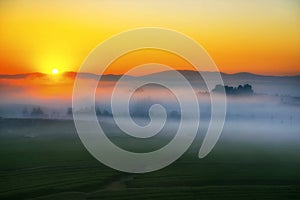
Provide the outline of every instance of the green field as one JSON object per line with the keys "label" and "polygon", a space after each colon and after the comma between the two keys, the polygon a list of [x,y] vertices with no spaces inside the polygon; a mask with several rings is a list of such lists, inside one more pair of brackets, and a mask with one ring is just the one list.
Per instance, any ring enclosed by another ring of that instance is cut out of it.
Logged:
{"label": "green field", "polygon": [[[187,153],[173,164],[159,171],[143,174],[127,174],[106,167],[92,157],[83,146],[77,135],[73,122],[64,120],[4,119],[0,119],[0,199],[37,199],[41,200],[62,199],[176,199],[300,199],[300,149],[299,140],[289,144],[273,143],[266,145],[245,141],[239,142],[222,138],[211,153],[204,159],[197,159],[197,150],[202,143],[199,138]],[[114,138],[120,143],[127,144],[127,138]]]}

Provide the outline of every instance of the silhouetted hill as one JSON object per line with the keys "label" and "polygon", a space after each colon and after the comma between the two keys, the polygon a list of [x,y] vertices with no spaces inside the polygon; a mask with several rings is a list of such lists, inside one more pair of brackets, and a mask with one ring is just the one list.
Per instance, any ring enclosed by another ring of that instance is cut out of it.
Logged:
{"label": "silhouetted hill", "polygon": [[[295,80],[300,81],[300,75],[292,76],[269,76],[261,75],[245,72],[230,74],[221,72],[222,79],[243,79],[245,80],[250,79],[252,80],[265,79],[263,80],[274,79],[280,80],[284,79]],[[44,73],[34,72],[35,73],[15,74],[0,74],[0,79],[13,79],[32,78],[36,78],[50,76]],[[167,78],[173,78],[176,76],[176,72],[173,70],[166,71],[158,72],[137,77],[133,76],[127,76],[133,78],[158,79],[162,78],[166,79]],[[81,72],[80,74],[78,72],[68,71],[60,75],[73,79],[79,74],[79,77],[87,79],[99,79],[97,74]],[[179,74],[180,73],[189,80],[203,80],[197,71],[189,70],[178,70]],[[101,79],[111,81],[117,80],[124,75],[106,74],[101,76],[103,78]],[[218,72],[209,72],[205,71],[200,73],[207,75],[207,76],[212,75]]]}
{"label": "silhouetted hill", "polygon": [[47,76],[47,75],[42,73],[36,72],[32,72],[34,73],[17,74],[0,74],[0,79],[16,79],[31,78],[35,78]]}
{"label": "silhouetted hill", "polygon": [[[96,80],[100,77],[98,75],[91,73],[82,73],[81,71],[81,73],[69,71],[70,72],[65,72],[63,75],[68,77],[71,78],[75,79],[78,74],[79,74],[80,79],[81,78],[88,79],[92,79]],[[119,80],[122,76],[123,75],[106,74],[101,76],[101,80],[108,81],[115,81]]]}
{"label": "silhouetted hill", "polygon": [[[221,85],[235,85],[233,86],[248,84],[252,85],[255,92],[259,94],[283,95],[300,96],[300,92],[299,88],[300,82],[300,76],[267,76],[254,74],[245,72],[230,74],[224,73],[220,73],[222,77],[224,83]],[[131,80],[136,80],[140,79],[147,80],[154,82],[158,82],[162,80],[170,82],[176,86],[180,86],[180,82],[176,78],[177,74],[173,69],[168,71],[158,72],[146,75],[140,76],[126,76]],[[203,79],[197,71],[187,70],[179,70],[178,72],[182,74],[191,84],[195,88],[203,90],[207,90],[206,85]],[[52,76],[52,75],[40,73],[30,73],[26,74],[5,75],[5,74],[0,75],[0,80],[13,80],[24,79],[47,78]],[[78,74],[77,72],[66,72],[59,75],[63,78],[76,79],[74,78],[78,75],[80,78],[98,80],[98,75],[91,73],[82,73]],[[101,76],[101,80],[106,81],[110,81],[114,82],[119,80],[123,75],[106,74]],[[9,83],[5,83],[4,81],[0,81],[0,87],[4,92],[10,86]],[[212,80],[212,77],[218,72],[201,72],[209,79],[207,80]]]}

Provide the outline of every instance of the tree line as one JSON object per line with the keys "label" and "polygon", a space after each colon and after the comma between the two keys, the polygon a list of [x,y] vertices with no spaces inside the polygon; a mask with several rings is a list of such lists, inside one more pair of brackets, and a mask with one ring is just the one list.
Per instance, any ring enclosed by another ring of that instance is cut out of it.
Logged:
{"label": "tree line", "polygon": [[225,91],[226,94],[229,95],[253,95],[254,93],[254,92],[251,85],[249,84],[239,85],[238,87],[234,87],[225,85],[225,86],[218,84],[218,86],[217,84],[213,90],[212,90],[213,92],[222,93]]}

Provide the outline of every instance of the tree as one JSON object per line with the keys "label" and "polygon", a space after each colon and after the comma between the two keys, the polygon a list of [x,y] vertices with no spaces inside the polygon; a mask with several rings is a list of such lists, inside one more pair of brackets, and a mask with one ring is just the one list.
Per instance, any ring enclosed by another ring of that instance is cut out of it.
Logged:
{"label": "tree", "polygon": [[180,119],[181,115],[178,111],[174,110],[169,113],[170,118],[175,119]]}
{"label": "tree", "polygon": [[25,107],[22,112],[23,117],[24,116],[28,116],[29,114],[28,109],[29,108]]}
{"label": "tree", "polygon": [[225,91],[226,94],[229,95],[252,95],[254,93],[251,85],[247,84],[243,85],[239,85],[238,87],[234,87],[225,85],[226,86],[220,85],[216,85],[212,92],[223,93]]}
{"label": "tree", "polygon": [[72,108],[70,106],[67,110],[67,115],[72,115],[73,113]]}
{"label": "tree", "polygon": [[34,107],[36,108],[33,108],[31,112],[31,116],[43,116],[44,114],[43,110],[39,107]]}

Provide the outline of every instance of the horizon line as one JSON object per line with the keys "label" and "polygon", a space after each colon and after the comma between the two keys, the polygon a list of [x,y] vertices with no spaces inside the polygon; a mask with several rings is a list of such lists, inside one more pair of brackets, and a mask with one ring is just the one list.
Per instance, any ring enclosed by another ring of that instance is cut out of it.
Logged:
{"label": "horizon line", "polygon": [[[219,71],[220,72],[219,73],[227,75],[247,74],[259,76],[274,77],[291,77],[300,76],[300,73],[296,74],[286,74],[278,75],[261,74],[245,71],[235,72],[231,73]],[[188,70],[182,69],[184,70],[179,70],[173,69],[175,70],[169,70],[159,71],[151,73],[139,75],[131,75],[129,76],[136,77],[141,77],[149,75],[157,74],[170,71],[174,71],[185,72],[183,71],[190,72],[211,73],[217,73],[218,71],[202,71],[192,70]],[[52,75],[51,73],[47,73],[36,71],[34,71],[32,72],[11,73],[0,73],[0,76],[19,76],[24,75],[24,76],[33,74],[48,75]],[[61,75],[69,73],[76,73],[76,74],[80,73],[84,74],[89,74],[98,75],[98,74],[90,72],[86,72],[70,71],[63,71],[58,74],[59,75]],[[101,75],[103,75],[107,76],[108,75],[119,76],[124,75],[126,74],[118,73],[105,73]]]}

